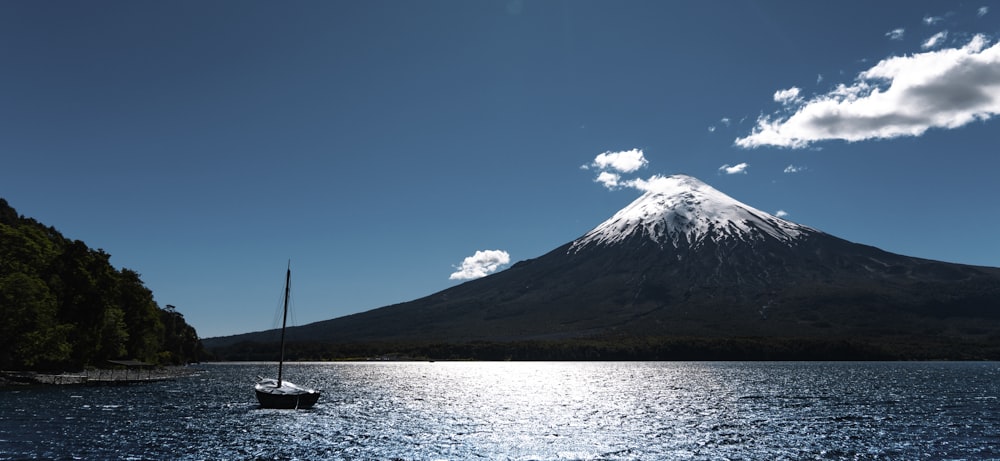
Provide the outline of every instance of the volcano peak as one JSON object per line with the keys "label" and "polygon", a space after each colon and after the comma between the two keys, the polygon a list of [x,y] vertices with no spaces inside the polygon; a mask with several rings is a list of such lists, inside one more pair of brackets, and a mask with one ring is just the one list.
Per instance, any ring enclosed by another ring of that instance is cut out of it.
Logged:
{"label": "volcano peak", "polygon": [[661,246],[670,245],[679,248],[686,245],[696,247],[709,240],[737,239],[751,241],[771,238],[790,244],[804,233],[814,233],[819,231],[774,216],[738,201],[693,177],[684,175],[656,176],[639,184],[644,194],[603,223],[572,243],[569,252],[575,252],[592,245],[614,245],[632,238],[646,238]]}

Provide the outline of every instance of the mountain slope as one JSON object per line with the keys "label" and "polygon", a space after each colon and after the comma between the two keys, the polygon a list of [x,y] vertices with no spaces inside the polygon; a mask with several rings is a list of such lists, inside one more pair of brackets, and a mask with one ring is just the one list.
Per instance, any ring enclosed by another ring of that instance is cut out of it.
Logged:
{"label": "mountain slope", "polygon": [[[787,337],[834,338],[939,337],[984,340],[1000,339],[1000,269],[945,263],[904,256],[853,243],[770,215],[737,201],[690,176],[657,177],[648,184],[648,192],[585,235],[538,258],[520,262],[507,270],[412,301],[289,330],[291,339],[330,342],[388,341],[495,341],[540,340],[593,337]],[[250,334],[204,341],[210,347],[263,338]]]}

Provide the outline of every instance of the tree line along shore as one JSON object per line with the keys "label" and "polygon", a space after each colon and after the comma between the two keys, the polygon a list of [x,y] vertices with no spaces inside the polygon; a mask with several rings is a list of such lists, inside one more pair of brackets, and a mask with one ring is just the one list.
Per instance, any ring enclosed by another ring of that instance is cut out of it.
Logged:
{"label": "tree line along shore", "polygon": [[0,370],[57,371],[80,371],[89,368],[107,368],[109,360],[135,360],[157,365],[178,365],[198,361],[203,348],[195,330],[173,306],[159,306],[137,272],[127,268],[117,269],[110,264],[110,255],[101,249],[91,249],[82,241],[68,239],[55,229],[18,214],[4,199],[0,198],[0,319]]}

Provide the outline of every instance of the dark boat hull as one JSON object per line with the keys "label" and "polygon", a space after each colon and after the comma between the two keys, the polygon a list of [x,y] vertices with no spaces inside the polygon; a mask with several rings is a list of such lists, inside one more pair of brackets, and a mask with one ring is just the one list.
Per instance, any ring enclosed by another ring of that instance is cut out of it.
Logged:
{"label": "dark boat hull", "polygon": [[312,407],[318,400],[320,392],[308,392],[297,394],[274,394],[257,390],[255,392],[258,400],[262,408],[282,409],[307,409]]}

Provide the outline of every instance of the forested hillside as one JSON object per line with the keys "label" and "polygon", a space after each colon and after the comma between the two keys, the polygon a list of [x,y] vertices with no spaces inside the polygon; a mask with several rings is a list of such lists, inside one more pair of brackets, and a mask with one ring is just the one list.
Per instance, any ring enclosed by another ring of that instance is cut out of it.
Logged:
{"label": "forested hillside", "polygon": [[172,306],[159,307],[137,272],[127,269],[116,270],[109,262],[110,255],[101,249],[93,250],[81,241],[68,239],[55,229],[19,214],[0,197],[0,369],[78,369],[88,366],[103,366],[113,359],[135,359],[158,364],[179,364],[197,361],[202,347],[196,332]]}

